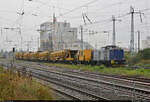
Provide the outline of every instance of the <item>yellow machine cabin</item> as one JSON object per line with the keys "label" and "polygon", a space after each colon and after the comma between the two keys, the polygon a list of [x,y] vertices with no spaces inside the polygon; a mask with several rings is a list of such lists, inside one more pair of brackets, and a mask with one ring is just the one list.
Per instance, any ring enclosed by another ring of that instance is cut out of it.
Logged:
{"label": "yellow machine cabin", "polygon": [[68,61],[74,61],[75,57],[75,55],[76,55],[78,51],[76,50],[68,50],[67,56],[66,56],[65,60]]}
{"label": "yellow machine cabin", "polygon": [[88,49],[90,50],[79,50],[76,56],[76,57],[78,61],[82,61],[89,62],[91,59],[92,54],[92,50]]}

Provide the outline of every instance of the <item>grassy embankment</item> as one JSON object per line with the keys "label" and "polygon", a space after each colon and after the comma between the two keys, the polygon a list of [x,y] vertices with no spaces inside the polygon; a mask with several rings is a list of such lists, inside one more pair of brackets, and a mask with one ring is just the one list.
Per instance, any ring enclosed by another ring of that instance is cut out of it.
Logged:
{"label": "grassy embankment", "polygon": [[5,100],[52,100],[53,98],[51,90],[47,87],[44,86],[28,77],[22,77],[17,74],[12,73],[7,71],[7,72],[2,70],[2,67],[0,67],[0,101]]}
{"label": "grassy embankment", "polygon": [[150,60],[141,60],[141,61],[136,63],[135,66],[141,66],[150,68]]}
{"label": "grassy embankment", "polygon": [[76,69],[86,71],[97,72],[105,74],[120,75],[132,76],[141,77],[150,78],[150,69],[146,69],[140,68],[142,69],[136,69],[134,70],[122,67],[116,68],[107,68],[104,66],[103,65],[99,66],[83,65],[77,65],[61,64],[57,64],[45,63],[45,65],[52,66],[60,67],[61,68],[65,68]]}

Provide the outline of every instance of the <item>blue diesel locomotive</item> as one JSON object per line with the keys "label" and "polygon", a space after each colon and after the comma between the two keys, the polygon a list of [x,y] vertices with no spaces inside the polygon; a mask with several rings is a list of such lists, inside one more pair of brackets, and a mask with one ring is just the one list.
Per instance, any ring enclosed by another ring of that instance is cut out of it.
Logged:
{"label": "blue diesel locomotive", "polygon": [[103,64],[108,66],[113,65],[120,65],[125,64],[124,54],[124,50],[116,46],[112,46],[114,45],[110,46],[106,46],[101,48],[101,50],[93,50],[92,53],[92,64],[97,64],[98,65]]}

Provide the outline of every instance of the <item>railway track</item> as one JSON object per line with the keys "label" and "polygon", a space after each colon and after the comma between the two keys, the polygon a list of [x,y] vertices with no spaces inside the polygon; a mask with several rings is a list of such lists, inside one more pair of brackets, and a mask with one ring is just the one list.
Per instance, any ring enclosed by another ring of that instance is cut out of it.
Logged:
{"label": "railway track", "polygon": [[[76,87],[78,86],[82,88],[83,88],[87,85],[86,84],[90,83],[92,85],[86,88],[91,88],[91,90],[94,90],[95,89],[95,91],[99,89],[102,90],[106,89],[104,90],[109,90],[111,91],[107,93],[111,94],[110,93],[118,91],[118,94],[124,94],[130,96],[132,96],[132,99],[134,95],[137,99],[141,99],[148,100],[150,99],[149,95],[149,91],[141,88],[136,88],[135,86],[131,87],[131,86],[124,85],[113,83],[112,83],[108,81],[99,80],[95,78],[94,80],[94,77],[99,77],[98,76],[93,74],[93,76],[90,74],[88,77],[82,76],[79,75],[87,75],[83,72],[72,72],[78,75],[73,75],[65,73],[55,71],[51,71],[47,70],[48,68],[49,67],[38,65],[33,65],[30,63],[31,65],[30,66],[25,64],[24,62],[24,65],[20,65],[20,67],[25,67],[25,65],[27,69],[32,69],[32,73],[33,72],[35,76],[37,75],[44,78],[45,78],[48,76],[45,74],[48,73],[52,73],[52,75],[50,76],[59,75],[57,76],[52,81],[56,80],[55,81],[57,80],[57,82],[62,82],[62,80],[71,80],[73,82],[74,80],[74,83],[70,83],[65,81],[64,83],[66,83],[70,85],[74,84],[82,80],[83,81],[83,79],[85,83],[86,80],[86,83],[82,84],[83,82],[78,84],[80,84],[81,85],[76,85]],[[62,79],[56,78],[57,77],[63,77],[63,76],[67,77],[67,79],[63,78]],[[39,70],[40,71],[44,73],[41,75],[38,75],[39,74]],[[52,79],[52,77],[50,77],[48,78],[46,79]],[[91,78],[87,78],[90,76],[91,76]],[[49,82],[53,83],[55,83],[51,81]],[[101,98],[103,97],[99,97],[99,100]],[[41,76],[44,75],[46,75],[46,76]],[[91,91],[87,92],[90,93],[90,92]],[[70,79],[68,78],[71,77]],[[94,98],[97,99],[98,99],[98,98]],[[94,88],[92,88],[93,86]],[[68,87],[67,89],[69,89]],[[92,99],[94,99],[93,97]],[[30,68],[27,68],[28,67]],[[35,68],[36,67],[38,68]]]}
{"label": "railway track", "polygon": [[120,84],[121,83],[120,81],[128,83],[126,84],[131,84],[131,86],[134,84],[138,84],[136,85],[140,84],[141,88],[143,85],[144,87],[147,86],[147,88],[150,88],[150,79],[141,78],[131,77],[116,75],[118,76],[114,75],[110,75],[102,74],[94,72],[90,72],[84,71],[85,72],[81,71],[68,69],[59,68],[55,67],[54,68],[52,67],[46,66],[38,63],[38,66],[36,62],[35,64],[36,64],[35,66],[32,62],[32,64],[28,63],[25,64],[27,65],[31,65],[35,67],[36,65],[38,68],[42,68],[43,70],[43,68],[47,70],[54,70],[55,68],[55,71],[63,72],[64,73],[68,73],[76,75],[81,75],[83,76],[92,78],[97,79],[103,78],[103,80],[111,81],[111,80],[115,81],[116,84],[118,80]]}
{"label": "railway track", "polygon": [[[149,96],[142,94],[146,92],[146,94],[148,94],[150,93],[145,90],[138,88],[128,87],[130,86],[126,87],[128,86],[116,85],[115,85],[116,89],[118,86],[119,89],[117,89],[115,90],[122,91],[124,90],[120,90],[121,87],[122,88],[130,90],[133,90],[134,88],[134,91],[139,91],[143,93],[140,94],[135,92],[135,96],[136,94],[139,98],[146,97],[147,97]],[[108,82],[95,80],[87,78],[84,78],[80,76],[79,75],[78,78],[79,78],[83,80],[93,81],[98,82],[101,84],[102,83],[108,85],[109,83],[110,87],[112,85],[113,87],[114,83],[110,83]],[[53,73],[61,75],[65,75],[73,78],[73,77],[77,77],[72,75],[65,74],[52,71],[50,72]],[[111,90],[112,90],[112,87],[106,89]],[[132,91],[131,93],[130,91],[131,94],[127,94],[129,95],[132,95]],[[40,70],[42,71],[44,70],[38,69],[36,70]],[[130,92],[128,91],[129,92],[124,91],[125,92],[128,93]],[[150,98],[146,98],[148,99]],[[47,72],[47,71],[46,70],[46,72]]]}
{"label": "railway track", "polygon": [[[51,89],[56,93],[53,93],[57,96],[56,100],[79,100],[79,98],[77,98],[74,96],[73,96],[70,94],[64,91],[58,89],[60,89],[60,86],[59,86],[55,84],[53,84],[48,81],[45,80],[47,79],[43,79],[40,77],[36,75],[38,74],[31,73],[33,74],[33,78],[38,82],[47,87],[51,87],[49,88]],[[5,71],[6,70],[11,67],[11,64],[7,64],[9,63],[5,64],[4,63],[0,65],[4,66],[3,67]],[[16,69],[16,68],[15,66],[15,71],[17,71],[23,73],[25,72],[21,69]],[[28,71],[27,73],[27,71],[24,73],[28,74],[32,74]]]}
{"label": "railway track", "polygon": [[[63,83],[63,81],[56,78],[53,78],[49,76],[36,72],[32,70],[33,71],[32,73],[33,77],[38,79],[39,81],[39,79],[49,84],[50,84],[56,88],[53,88],[54,90],[67,96],[68,96],[73,99],[78,100],[108,100],[108,99],[97,95],[86,91],[86,90],[79,89],[78,87],[75,87],[69,83],[64,81]],[[24,72],[24,70],[22,71],[20,69],[22,68],[20,67],[24,68],[24,65],[23,67],[21,66],[16,66],[17,70],[19,70],[22,72],[23,72]],[[25,74],[32,72],[30,71],[26,71],[25,73],[27,73]]]}
{"label": "railway track", "polygon": [[[51,79],[45,78],[45,76],[40,75],[42,74],[33,73],[34,75],[33,74],[34,77],[43,81],[47,83],[48,84],[50,84],[54,86],[55,88],[52,89],[67,96],[71,97],[72,99],[79,100],[87,100],[85,99],[92,100],[99,100],[103,99],[99,97],[94,95],[78,89],[67,85],[61,83],[57,81],[55,81]],[[77,95],[73,95],[72,93],[74,90],[74,94],[75,94]],[[59,89],[56,88],[60,87],[59,88]],[[61,91],[60,89],[61,87]]]}
{"label": "railway track", "polygon": [[[67,76],[73,78],[73,77],[78,78],[84,80],[86,80],[90,82],[95,82],[101,84],[103,84],[111,86],[115,86],[116,89],[114,90],[117,91],[117,90],[123,92],[127,94],[128,92],[128,95],[132,95],[132,91],[134,91],[134,95],[138,96],[139,98],[148,97],[144,99],[150,100],[148,99],[150,99],[149,95],[150,93],[150,91],[148,91],[145,89],[137,88],[123,85],[119,85],[112,83],[100,80],[96,80],[91,78],[92,79],[89,78],[78,76],[71,75],[57,72],[53,71],[51,71],[51,73]],[[112,90],[114,88],[111,87],[107,88],[109,87],[105,88],[107,87],[102,87],[108,90]],[[122,90],[119,88],[127,89],[129,91]],[[43,71],[45,70],[38,69],[37,70]],[[46,69],[45,71],[47,72]],[[141,93],[138,93],[139,92]]]}
{"label": "railway track", "polygon": [[[137,77],[133,76],[135,77],[129,76],[127,76],[123,75],[125,76],[121,75],[116,75],[106,74],[102,74],[101,72],[101,74],[97,72],[92,72],[88,73],[90,72],[86,71],[82,72],[84,71],[80,72],[82,71],[76,71],[76,72],[72,70],[69,72],[75,73],[84,74],[85,76],[85,74],[89,75],[90,74],[90,76],[95,76],[96,77],[100,76],[101,77],[102,76],[114,78],[123,79],[129,80],[142,82],[145,83],[150,83],[150,79],[145,78],[141,77]],[[41,63],[43,62],[32,62],[32,64],[35,63],[39,65],[41,65],[45,67],[49,67],[43,64]],[[142,66],[136,66],[137,68],[140,68]],[[132,66],[130,67],[127,68],[133,69],[132,68]],[[133,67],[135,67],[135,66],[133,66]]]}
{"label": "railway track", "polygon": [[[74,78],[70,76],[65,77],[67,76],[64,75],[59,73],[54,72],[42,73],[44,74],[40,74],[38,73],[40,72],[35,72],[35,69],[31,71],[33,72],[31,73],[35,74],[33,75],[39,78],[44,77],[42,78],[46,78],[48,79],[43,79],[48,82],[53,83],[62,87],[64,87],[71,90],[76,90],[74,91],[79,92],[76,94],[75,95],[83,96],[78,99],[83,100],[88,100],[86,99],[91,100],[91,99],[94,100],[92,99],[97,100],[111,100],[108,98],[103,97],[104,95],[103,96],[98,94],[95,94],[92,89],[93,89],[94,89],[94,85],[93,88],[90,89],[92,90],[87,90],[91,87],[87,87],[85,89],[85,87],[87,83],[87,82],[85,83],[81,82],[83,83],[78,83],[83,80],[78,79],[80,78],[74,77]],[[80,92],[80,94],[84,94],[83,95],[79,95]],[[41,71],[43,72],[43,70],[40,70]],[[39,69],[37,69],[38,71],[39,71]],[[48,73],[49,75],[49,76],[47,75]],[[83,97],[87,96],[86,97],[86,98]],[[45,72],[47,72],[46,70]],[[49,74],[51,73],[51,75]],[[56,75],[58,76],[55,76]],[[89,97],[91,98],[88,98]]]}
{"label": "railway track", "polygon": [[[50,86],[51,89],[58,94],[58,93],[61,94],[61,96],[59,97],[62,97],[62,95],[64,96],[64,100],[66,100],[66,98],[69,100],[77,100],[81,99],[72,95],[67,92],[64,91],[62,91],[66,89],[64,89],[62,90],[62,87],[60,91],[60,88],[61,86],[55,83],[55,85],[52,81],[45,79],[47,78],[44,78],[38,75],[41,75],[33,72],[32,74],[33,78],[43,85],[46,86]],[[17,70],[15,70],[20,72],[23,73],[25,72],[19,69]],[[26,72],[24,73],[29,74],[31,73],[26,71]],[[8,69],[7,67],[9,66],[3,68]],[[59,86],[59,90],[58,88]],[[61,98],[59,98],[61,99],[63,98]]]}
{"label": "railway track", "polygon": [[[55,92],[54,93],[56,100],[79,100],[79,99],[75,97],[70,94],[58,89],[58,87],[61,88],[59,87],[61,86],[56,86],[56,85],[43,80],[39,79],[35,77],[33,77],[36,81],[47,87],[51,87],[49,88],[51,89]],[[56,99],[56,97],[57,97],[57,98]]]}

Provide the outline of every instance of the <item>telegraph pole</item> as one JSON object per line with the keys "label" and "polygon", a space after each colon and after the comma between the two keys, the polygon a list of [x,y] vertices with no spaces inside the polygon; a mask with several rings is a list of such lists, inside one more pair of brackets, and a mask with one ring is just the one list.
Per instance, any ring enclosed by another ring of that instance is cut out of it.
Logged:
{"label": "telegraph pole", "polygon": [[115,25],[115,20],[116,22],[115,16],[112,16],[113,26],[113,45],[116,45],[115,41],[116,43],[116,38]]}
{"label": "telegraph pole", "polygon": [[115,16],[112,16],[113,26],[113,45],[116,45],[116,30],[115,25],[116,27],[116,21],[122,21],[120,20],[115,18]]}
{"label": "telegraph pole", "polygon": [[83,26],[81,24],[81,47],[83,51],[83,46],[84,48],[83,43]]}
{"label": "telegraph pole", "polygon": [[131,34],[130,47],[130,51],[132,57],[134,53],[134,12],[135,14],[134,9],[131,5],[130,9],[131,17]]}
{"label": "telegraph pole", "polygon": [[140,31],[138,31],[138,53],[140,50]]}
{"label": "telegraph pole", "polygon": [[132,57],[134,54],[134,14],[137,13],[135,14],[140,14],[140,18],[142,23],[142,19],[141,14],[145,14],[140,12],[141,11],[135,12],[135,11],[133,7],[131,5],[130,9],[131,19],[131,34],[130,47],[130,53]]}

